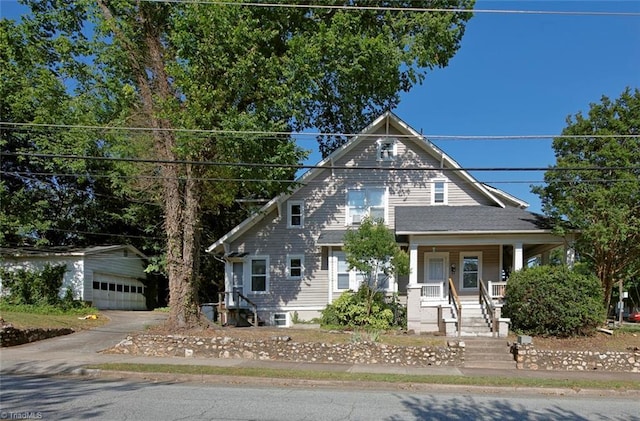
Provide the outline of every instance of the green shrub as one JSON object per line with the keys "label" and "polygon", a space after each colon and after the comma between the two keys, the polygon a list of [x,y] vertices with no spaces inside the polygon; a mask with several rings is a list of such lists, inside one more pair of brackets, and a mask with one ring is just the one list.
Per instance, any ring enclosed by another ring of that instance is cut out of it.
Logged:
{"label": "green shrub", "polygon": [[[46,264],[43,269],[39,271],[22,269],[13,271],[8,270],[4,270],[0,273],[3,283],[3,289],[8,291],[9,293],[6,299],[9,303],[16,304],[39,305],[57,305],[66,300],[61,299],[60,292],[66,267],[65,265],[55,265]],[[73,297],[71,293],[71,301]]]}
{"label": "green shrub", "polygon": [[363,328],[378,330],[387,330],[397,326],[397,321],[403,319],[396,317],[400,311],[398,310],[399,304],[394,305],[385,302],[385,298],[383,293],[378,291],[373,296],[373,301],[368,301],[371,296],[369,285],[363,284],[357,292],[349,291],[344,292],[337,300],[330,304],[322,311],[321,324],[324,327]]}
{"label": "green shrub", "polygon": [[602,291],[599,280],[595,276],[573,271],[561,266],[540,266],[513,273],[507,284],[505,296],[506,301],[503,310],[503,316],[511,318],[513,331],[534,335],[566,337],[580,335],[588,335],[594,333],[596,328],[604,319],[604,313]]}

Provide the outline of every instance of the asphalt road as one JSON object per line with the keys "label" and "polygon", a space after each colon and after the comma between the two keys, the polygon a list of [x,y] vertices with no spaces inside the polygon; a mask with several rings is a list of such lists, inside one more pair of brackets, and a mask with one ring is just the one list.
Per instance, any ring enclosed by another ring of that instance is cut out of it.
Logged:
{"label": "asphalt road", "polygon": [[239,387],[202,384],[172,384],[125,381],[84,380],[57,378],[41,378],[9,375],[2,377],[2,392],[0,404],[0,419],[84,420],[89,419],[114,420],[275,420],[279,421],[300,420],[503,420],[611,420],[640,421],[640,404],[635,400],[593,396],[554,396],[514,394],[502,395],[461,392],[406,393],[401,391],[391,391],[272,387]]}

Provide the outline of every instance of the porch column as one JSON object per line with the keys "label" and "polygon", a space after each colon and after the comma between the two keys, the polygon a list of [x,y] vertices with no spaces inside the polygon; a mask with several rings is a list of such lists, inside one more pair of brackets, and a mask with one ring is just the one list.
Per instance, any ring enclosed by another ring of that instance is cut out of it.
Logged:
{"label": "porch column", "polygon": [[409,284],[410,286],[414,286],[418,284],[418,246],[412,243],[409,248],[410,265]]}
{"label": "porch column", "polygon": [[517,243],[513,245],[513,270],[514,272],[522,269],[523,267],[523,244],[521,243]]}
{"label": "porch column", "polygon": [[565,260],[567,267],[572,268],[573,268],[575,261],[575,250],[574,248],[569,246],[566,250],[565,255]]}

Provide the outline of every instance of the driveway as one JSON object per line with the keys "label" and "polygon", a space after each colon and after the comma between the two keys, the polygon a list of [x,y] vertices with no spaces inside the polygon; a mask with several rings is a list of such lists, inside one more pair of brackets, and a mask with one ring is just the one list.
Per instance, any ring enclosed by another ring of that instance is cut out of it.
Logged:
{"label": "driveway", "polygon": [[114,346],[131,333],[142,331],[148,326],[162,323],[167,317],[166,313],[147,311],[101,311],[101,315],[108,317],[110,321],[103,326],[93,329],[13,347],[2,348],[0,352],[0,372],[5,373],[56,374],[70,372],[92,362],[106,362],[103,354],[98,360],[98,352]]}

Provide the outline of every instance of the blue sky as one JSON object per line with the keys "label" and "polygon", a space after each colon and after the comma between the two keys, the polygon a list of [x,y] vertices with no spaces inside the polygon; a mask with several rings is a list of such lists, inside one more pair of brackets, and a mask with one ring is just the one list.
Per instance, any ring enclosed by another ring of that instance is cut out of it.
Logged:
{"label": "blue sky", "polygon": [[[598,102],[603,94],[615,99],[627,86],[640,88],[640,16],[599,16],[488,14],[478,13],[470,20],[459,51],[446,68],[436,70],[428,76],[424,83],[403,96],[401,104],[394,112],[415,129],[429,135],[544,135],[559,134],[566,125],[566,117],[582,110],[586,115],[590,103]],[[463,167],[546,167],[555,163],[551,139],[542,140],[476,141],[433,141]],[[475,9],[640,12],[640,1],[517,1],[485,1],[479,0]],[[541,206],[538,196],[530,193],[530,183],[497,183],[497,181],[542,181],[543,173],[515,173],[479,172],[472,175],[528,202],[531,211],[538,212]]]}
{"label": "blue sky", "polygon": [[[500,135],[558,135],[565,126],[565,118],[580,111],[587,112],[590,103],[599,101],[603,94],[615,99],[627,86],[640,88],[640,16],[541,15],[477,13],[469,22],[459,51],[446,68],[433,70],[422,85],[403,95],[401,104],[394,112],[415,129],[427,135],[493,136]],[[551,139],[535,140],[482,141],[432,140],[463,167],[547,167],[555,162]],[[478,0],[475,9],[626,12],[640,13],[640,1],[633,0],[621,1],[488,1]],[[530,185],[543,179],[542,172],[476,172],[473,176],[530,203],[530,211],[540,212],[540,199],[530,192]],[[5,17],[15,17],[20,9],[14,0],[0,0],[1,14]],[[304,136],[300,146],[314,151],[306,163],[314,164],[321,160],[313,138]]]}

